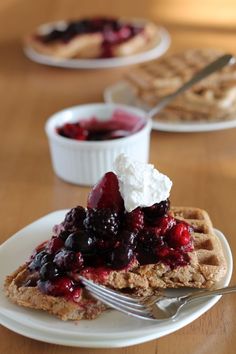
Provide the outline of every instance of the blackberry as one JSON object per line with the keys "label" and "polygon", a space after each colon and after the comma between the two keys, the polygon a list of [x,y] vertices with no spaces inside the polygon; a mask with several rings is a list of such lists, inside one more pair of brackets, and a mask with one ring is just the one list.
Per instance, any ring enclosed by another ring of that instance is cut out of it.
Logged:
{"label": "blackberry", "polygon": [[83,207],[79,206],[78,206],[74,208],[73,208],[67,213],[63,222],[63,226],[65,231],[71,231],[71,232],[75,231],[79,229],[83,229],[84,228],[83,223],[86,216],[86,211]]}
{"label": "blackberry", "polygon": [[149,222],[155,221],[156,218],[162,217],[167,214],[168,211],[170,207],[170,203],[169,199],[166,199],[166,200],[159,203],[156,203],[149,207],[146,207],[142,209],[145,215],[145,216]]}
{"label": "blackberry", "polygon": [[123,230],[119,235],[119,239],[121,243],[127,245],[131,245],[129,246],[133,248],[135,247],[137,242],[137,232],[132,232],[127,230]]}
{"label": "blackberry", "polygon": [[163,246],[164,242],[162,237],[157,235],[155,228],[145,228],[139,233],[137,242],[136,251],[136,256],[138,261],[141,265],[148,264],[156,263],[158,259],[157,257],[156,250],[157,248]]}
{"label": "blackberry", "polygon": [[127,213],[126,213],[125,217],[126,229],[130,230],[131,231],[138,231],[144,228],[144,215],[143,211],[139,208],[137,208],[132,211],[133,212]]}
{"label": "blackberry", "polygon": [[107,208],[107,209],[103,208],[105,209],[89,209],[87,215],[86,219],[84,221],[84,225],[87,231],[92,234],[96,235],[99,238],[110,238],[116,236],[118,232],[119,228],[119,219],[118,214],[117,212]]}
{"label": "blackberry", "polygon": [[148,250],[152,250],[158,246],[159,247],[163,245],[164,243],[163,237],[158,235],[155,228],[146,228],[142,230],[138,236],[138,245],[142,247],[141,248]]}

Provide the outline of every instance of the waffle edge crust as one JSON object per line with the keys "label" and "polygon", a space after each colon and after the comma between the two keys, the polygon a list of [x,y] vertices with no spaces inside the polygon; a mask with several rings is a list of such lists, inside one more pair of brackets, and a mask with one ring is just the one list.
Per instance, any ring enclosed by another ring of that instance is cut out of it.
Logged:
{"label": "waffle edge crust", "polygon": [[[163,263],[150,264],[141,266],[134,262],[128,269],[117,271],[110,271],[104,279],[103,284],[116,289],[129,289],[134,295],[141,296],[151,295],[163,288],[177,288],[181,287],[200,288],[212,288],[216,286],[218,281],[222,279],[226,273],[227,267],[223,251],[220,242],[214,232],[211,221],[206,211],[197,208],[179,207],[171,207],[171,214],[176,218],[187,221],[194,229],[192,235],[194,247],[193,251],[189,253],[190,261],[188,265],[172,269]],[[94,319],[107,308],[105,305],[91,297],[85,289],[82,289],[82,294],[77,304],[62,297],[57,297],[46,295],[41,292],[35,287],[25,287],[23,285],[29,276],[26,263],[18,268],[15,272],[5,278],[5,292],[11,301],[21,306],[30,308],[43,310],[55,315],[64,320]],[[89,272],[86,277],[90,278]]]}

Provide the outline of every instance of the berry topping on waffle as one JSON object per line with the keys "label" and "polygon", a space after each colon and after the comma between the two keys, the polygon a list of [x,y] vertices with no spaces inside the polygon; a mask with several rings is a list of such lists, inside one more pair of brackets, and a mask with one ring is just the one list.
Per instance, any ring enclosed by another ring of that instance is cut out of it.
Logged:
{"label": "berry topping on waffle", "polygon": [[108,172],[94,187],[89,195],[87,208],[77,206],[69,211],[62,222],[54,227],[52,238],[37,247],[28,262],[11,275],[7,277],[5,285],[7,295],[15,302],[21,305],[29,307],[43,309],[55,314],[64,319],[94,318],[106,307],[91,297],[80,283],[80,275],[116,289],[127,289],[137,295],[154,294],[158,288],[187,286],[194,287],[210,287],[223,276],[226,270],[224,256],[214,232],[209,218],[206,212],[195,208],[170,208],[170,199],[162,200],[151,205],[143,205],[129,211],[124,208],[124,201],[120,191],[120,181],[114,172]]}

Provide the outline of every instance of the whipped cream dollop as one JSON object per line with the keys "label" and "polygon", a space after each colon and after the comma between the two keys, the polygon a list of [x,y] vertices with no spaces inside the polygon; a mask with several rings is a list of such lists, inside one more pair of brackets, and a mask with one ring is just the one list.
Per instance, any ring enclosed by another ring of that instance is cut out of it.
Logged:
{"label": "whipped cream dollop", "polygon": [[147,207],[165,200],[169,197],[172,185],[172,181],[165,175],[161,173],[151,164],[147,164],[132,160],[131,158],[124,154],[120,154],[116,159],[114,165],[114,169],[119,181],[119,186],[120,192],[124,201],[125,209],[129,212],[138,207]]}

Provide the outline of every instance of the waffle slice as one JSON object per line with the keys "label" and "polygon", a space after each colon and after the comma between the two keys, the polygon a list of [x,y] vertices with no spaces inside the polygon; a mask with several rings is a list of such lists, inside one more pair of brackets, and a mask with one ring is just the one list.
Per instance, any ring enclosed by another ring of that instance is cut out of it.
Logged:
{"label": "waffle slice", "polygon": [[[110,287],[131,293],[140,296],[152,295],[161,288],[177,288],[181,287],[202,288],[211,288],[217,286],[217,282],[224,277],[227,268],[222,248],[220,242],[215,234],[208,214],[203,210],[197,208],[177,207],[173,207],[170,212],[175,218],[188,222],[193,228],[192,236],[194,248],[193,252],[189,252],[190,260],[189,264],[172,269],[170,266],[163,263],[150,264],[140,266],[135,260],[126,268],[120,271],[116,270],[107,269],[102,276],[97,277],[97,272],[87,270],[81,273],[88,278]],[[27,264],[22,266],[6,279],[5,286],[6,294],[11,300],[19,305],[31,308],[44,310],[59,317],[64,320],[94,319],[98,315],[107,308],[98,301],[91,298],[85,289],[81,289],[81,295],[76,303],[64,297],[58,297],[46,295],[39,291],[37,287],[27,286],[32,275],[27,269]],[[75,280],[79,280],[79,274],[69,274]]]}
{"label": "waffle slice", "polygon": [[103,39],[101,33],[95,33],[93,34],[85,34],[80,36],[76,36],[67,43],[65,43],[58,41],[54,43],[49,44],[45,44],[41,41],[37,39],[38,38],[34,34],[26,37],[24,41],[26,45],[32,48],[40,54],[60,59],[67,59],[76,57],[79,58],[94,58],[99,57],[101,50],[100,50]]}
{"label": "waffle slice", "polygon": [[[24,41],[27,47],[30,47],[40,54],[46,55],[54,58],[61,59],[79,58],[82,59],[106,57],[106,51],[104,52],[104,30],[108,26],[104,23],[104,28],[101,28],[95,32],[89,31],[89,27],[85,32],[73,35],[69,40],[63,41],[62,39],[58,39],[47,42],[43,41],[44,29],[46,25],[40,28],[34,33],[26,37]],[[136,26],[140,27],[141,31],[133,35],[129,38],[117,40],[117,43],[111,41],[108,49],[108,57],[123,57],[138,53],[149,49],[156,45],[160,40],[157,26],[153,23],[149,22],[144,23],[140,26],[139,22],[119,19],[116,23],[124,26],[124,31],[127,30],[127,26]],[[70,22],[62,22],[62,30],[66,30],[66,27],[70,25]],[[57,24],[55,24],[55,29],[51,27],[51,30],[57,30]],[[109,34],[115,38],[116,32]],[[90,19],[91,22],[97,20]],[[46,31],[46,35],[51,32]],[[59,22],[59,30],[61,30]]]}
{"label": "waffle slice", "polygon": [[26,286],[27,283],[32,276],[27,269],[27,264],[20,267],[12,274],[7,277],[5,283],[5,290],[6,294],[10,299],[13,302],[21,306],[34,309],[43,310],[58,317],[62,320],[70,320],[93,319],[106,309],[106,306],[100,302],[92,298],[85,289],[81,289],[80,297],[74,302],[63,297],[57,297],[44,294],[35,286]]}
{"label": "waffle slice", "polygon": [[[236,64],[228,66],[204,79],[171,102],[168,107],[158,114],[158,119],[166,121],[179,120],[191,120],[195,121],[200,120],[222,120],[235,118],[236,114]],[[129,72],[126,79],[139,100],[151,107],[155,106],[161,98],[175,91],[193,76],[197,72],[205,66],[223,54],[222,52],[210,49],[192,49],[179,54],[174,54],[141,66]]]}

